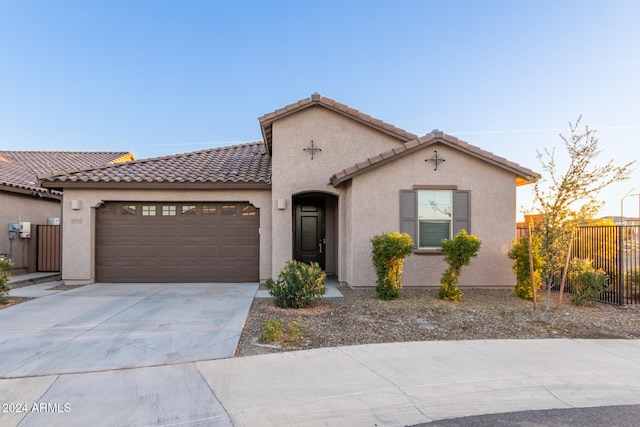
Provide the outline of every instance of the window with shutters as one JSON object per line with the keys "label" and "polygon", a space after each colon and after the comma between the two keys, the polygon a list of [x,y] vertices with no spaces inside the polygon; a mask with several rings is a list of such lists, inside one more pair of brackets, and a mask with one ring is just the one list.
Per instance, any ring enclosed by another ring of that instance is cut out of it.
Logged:
{"label": "window with shutters", "polygon": [[452,192],[448,190],[422,190],[417,191],[418,209],[418,239],[417,246],[421,248],[439,247],[443,239],[448,239],[451,237],[452,221]]}
{"label": "window with shutters", "polygon": [[470,233],[470,192],[463,190],[435,189],[419,189],[415,190],[400,190],[400,226],[401,232],[408,233],[412,237],[417,249],[436,249],[440,247],[442,239],[450,238],[463,229]]}

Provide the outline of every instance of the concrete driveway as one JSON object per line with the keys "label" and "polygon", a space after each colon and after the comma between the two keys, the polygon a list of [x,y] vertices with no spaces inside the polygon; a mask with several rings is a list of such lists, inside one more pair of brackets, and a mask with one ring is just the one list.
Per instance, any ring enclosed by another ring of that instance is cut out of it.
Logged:
{"label": "concrete driveway", "polygon": [[258,287],[258,283],[234,284],[193,283],[189,284],[94,284],[68,291],[53,293],[0,311],[0,378],[21,378],[54,374],[77,373],[164,365],[232,357],[234,353],[252,301]]}

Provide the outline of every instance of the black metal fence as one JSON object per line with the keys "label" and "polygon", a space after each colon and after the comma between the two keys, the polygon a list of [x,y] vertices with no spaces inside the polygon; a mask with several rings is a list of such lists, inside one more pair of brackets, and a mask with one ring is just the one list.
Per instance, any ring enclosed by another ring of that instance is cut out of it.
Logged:
{"label": "black metal fence", "polygon": [[[602,270],[608,274],[609,291],[601,293],[598,301],[617,305],[640,304],[640,226],[584,226],[576,230],[574,237],[571,258],[591,259],[593,268]],[[572,285],[569,279],[565,286],[565,291],[572,294]],[[517,229],[517,237],[526,236],[526,229]]]}

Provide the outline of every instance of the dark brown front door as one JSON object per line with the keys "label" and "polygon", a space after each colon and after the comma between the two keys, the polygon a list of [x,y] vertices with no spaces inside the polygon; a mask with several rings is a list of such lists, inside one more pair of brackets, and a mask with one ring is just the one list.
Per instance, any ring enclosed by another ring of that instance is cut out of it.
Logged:
{"label": "dark brown front door", "polygon": [[309,263],[314,262],[318,262],[321,268],[325,270],[325,246],[324,201],[320,200],[301,201],[296,204],[294,255],[295,260]]}

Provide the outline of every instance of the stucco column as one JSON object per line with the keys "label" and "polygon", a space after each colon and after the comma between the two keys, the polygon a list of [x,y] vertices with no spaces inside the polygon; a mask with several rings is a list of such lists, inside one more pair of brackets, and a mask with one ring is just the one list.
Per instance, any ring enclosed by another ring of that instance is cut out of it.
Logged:
{"label": "stucco column", "polygon": [[77,193],[66,189],[63,204],[63,214],[62,223],[63,227],[62,244],[63,251],[62,256],[62,278],[66,284],[72,285],[89,284],[95,281],[94,255],[95,241],[95,209]]}

